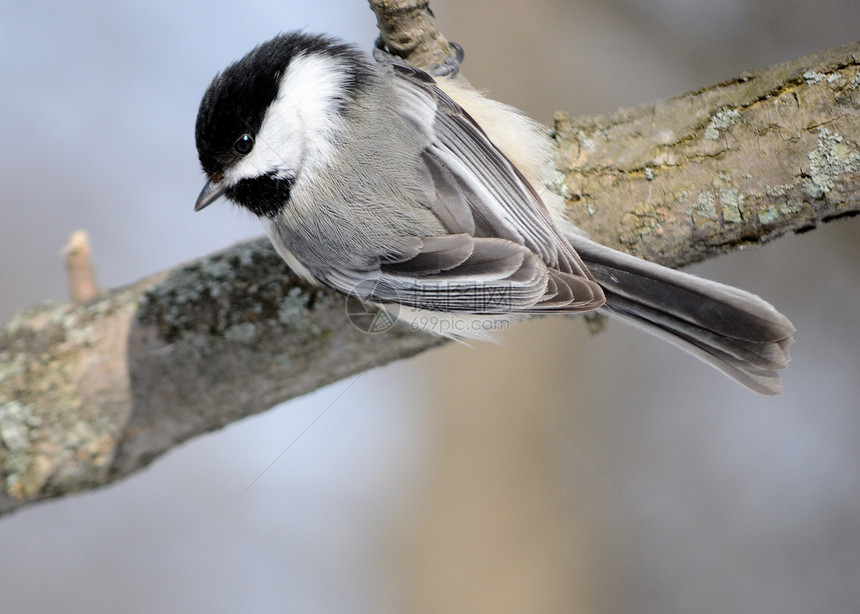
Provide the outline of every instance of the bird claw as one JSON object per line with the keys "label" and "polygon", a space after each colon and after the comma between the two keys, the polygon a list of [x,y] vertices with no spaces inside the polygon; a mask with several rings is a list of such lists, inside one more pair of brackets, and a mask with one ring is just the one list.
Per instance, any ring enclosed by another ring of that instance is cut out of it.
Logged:
{"label": "bird claw", "polygon": [[[450,41],[449,44],[454,50],[455,54],[446,58],[444,62],[431,65],[423,70],[435,77],[452,77],[456,75],[464,58],[464,51],[461,46]],[[403,59],[392,54],[387,48],[380,36],[374,42],[373,56],[376,61],[380,63],[406,63]]]}

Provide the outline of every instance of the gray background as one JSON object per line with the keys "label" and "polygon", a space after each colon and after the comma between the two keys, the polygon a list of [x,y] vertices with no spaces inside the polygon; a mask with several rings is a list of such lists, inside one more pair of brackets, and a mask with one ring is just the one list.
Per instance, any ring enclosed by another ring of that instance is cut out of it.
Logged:
{"label": "gray background", "polygon": [[[527,323],[506,334],[502,345],[452,346],[366,374],[337,384],[189,443],[157,461],[148,470],[100,491],[39,505],[0,520],[0,612],[387,612],[431,610],[465,577],[477,593],[475,612],[490,608],[491,594],[520,584],[485,572],[506,561],[518,561],[509,578],[545,577],[544,601],[523,589],[521,611],[716,612],[844,612],[860,610],[860,366],[860,257],[860,221],[849,220],[691,268],[695,272],[757,292],[787,313],[799,330],[783,398],[758,398],[671,347],[619,325],[591,338],[580,321],[562,319]],[[203,181],[192,139],[199,97],[215,72],[279,30],[328,31],[369,48],[376,20],[362,1],[320,0],[310,2],[215,2],[185,7],[166,2],[6,2],[0,9],[2,222],[0,226],[0,319],[27,305],[66,294],[59,251],[70,231],[85,227],[90,233],[100,282],[107,288],[126,283],[260,232],[255,220],[223,203],[195,216],[191,207]],[[756,68],[857,39],[860,5],[834,0],[811,2],[668,0],[489,2],[432,2],[444,33],[467,49],[466,71],[473,83],[547,123],[554,109],[593,114],[674,95]],[[468,553],[437,548],[448,536],[477,536]],[[326,414],[243,495],[247,486],[326,408]]]}

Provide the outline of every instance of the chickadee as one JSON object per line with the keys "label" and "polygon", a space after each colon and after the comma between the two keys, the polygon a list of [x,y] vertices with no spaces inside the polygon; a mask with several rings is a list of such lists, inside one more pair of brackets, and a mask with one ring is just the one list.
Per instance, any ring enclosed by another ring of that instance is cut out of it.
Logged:
{"label": "chickadee", "polygon": [[216,76],[202,99],[196,124],[196,142],[201,165],[209,179],[196,202],[198,212],[223,195],[260,218],[274,247],[295,272],[310,281],[396,310],[398,317],[435,333],[458,337],[478,337],[487,326],[475,326],[475,321],[511,320],[534,314],[571,313],[598,309],[668,339],[756,392],[775,395],[782,391],[778,371],[786,367],[794,326],[768,303],[750,293],[654,264],[594,243],[563,219],[561,198],[548,189],[553,180],[552,143],[544,128],[510,107],[488,99],[447,76],[433,76],[395,61],[376,62],[353,46],[325,36],[289,32],[264,43]]}

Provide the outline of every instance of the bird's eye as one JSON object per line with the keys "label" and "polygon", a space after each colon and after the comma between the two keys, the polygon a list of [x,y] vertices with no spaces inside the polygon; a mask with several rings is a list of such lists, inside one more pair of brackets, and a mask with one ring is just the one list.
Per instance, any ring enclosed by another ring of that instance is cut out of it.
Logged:
{"label": "bird's eye", "polygon": [[252,149],[254,145],[254,140],[251,135],[246,133],[241,135],[234,144],[234,150],[239,154],[244,156],[248,154]]}

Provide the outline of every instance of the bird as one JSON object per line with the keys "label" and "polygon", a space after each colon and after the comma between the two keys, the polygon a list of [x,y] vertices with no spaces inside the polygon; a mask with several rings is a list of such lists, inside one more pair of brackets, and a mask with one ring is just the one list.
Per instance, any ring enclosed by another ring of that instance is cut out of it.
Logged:
{"label": "bird", "polygon": [[554,189],[553,144],[547,129],[510,106],[487,97],[456,77],[462,53],[453,62],[425,72],[391,56],[379,42],[372,56],[356,46],[327,35],[297,31],[277,35],[216,74],[202,97],[194,130],[198,156],[207,181],[194,206],[198,212],[223,196],[258,217],[278,254],[303,279],[380,306],[413,327],[456,339],[482,339],[507,323],[537,315],[598,311],[668,340],[757,393],[774,396],[783,390],[779,372],[787,366],[795,328],[787,318],[755,294],[653,263],[594,242],[563,217],[563,200]]}

